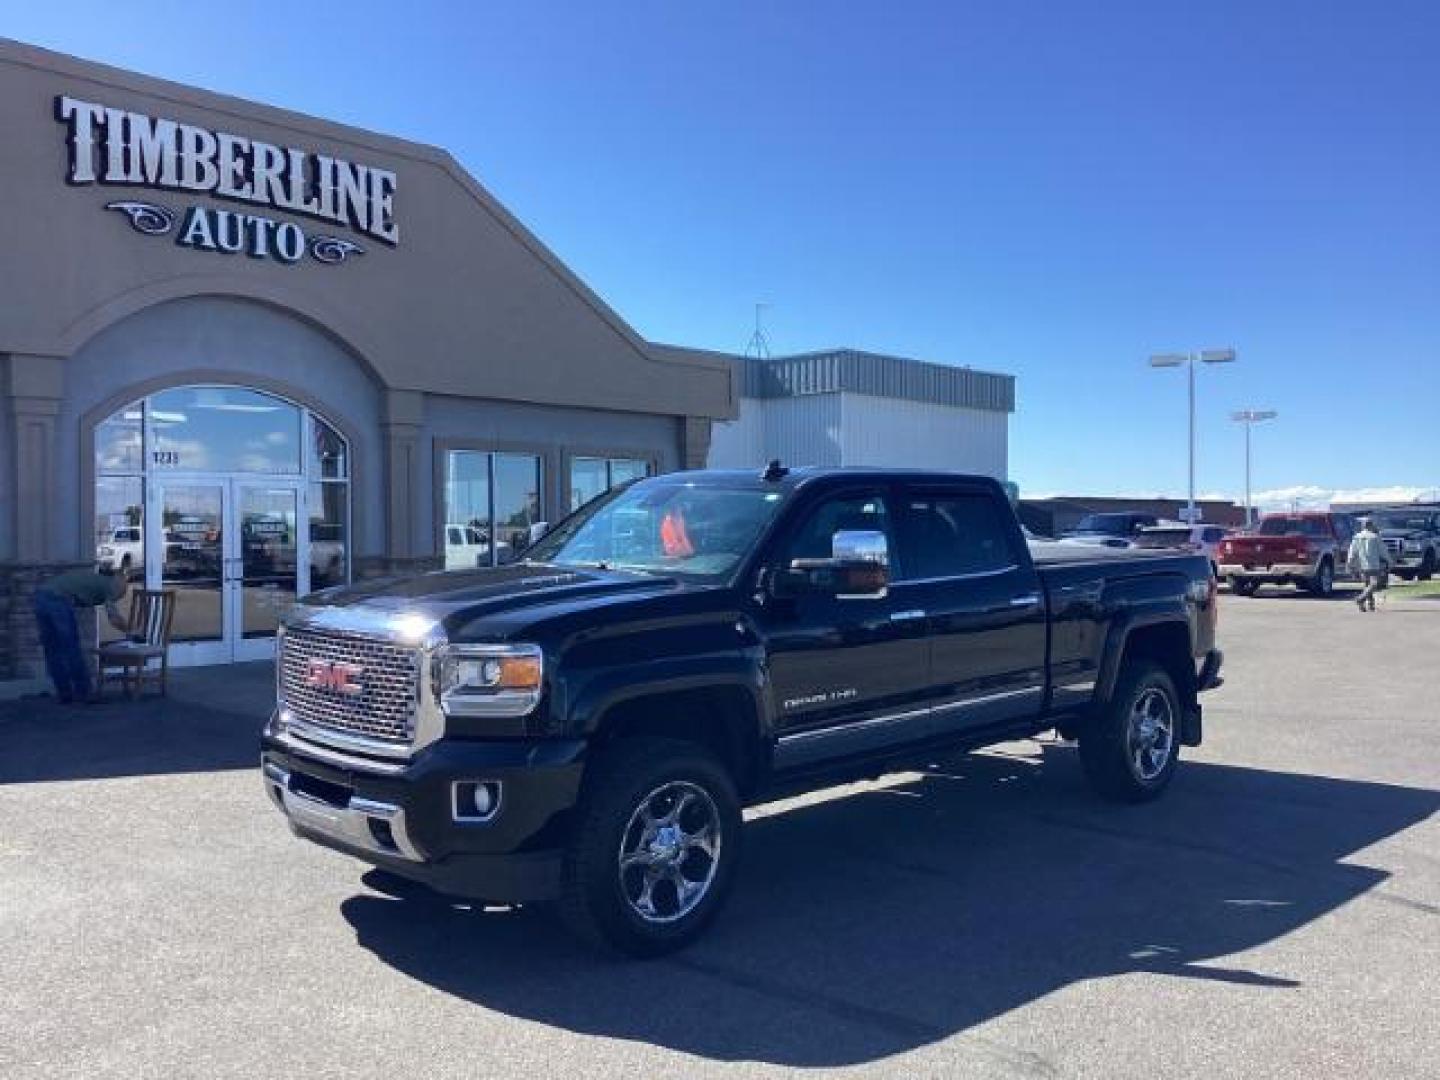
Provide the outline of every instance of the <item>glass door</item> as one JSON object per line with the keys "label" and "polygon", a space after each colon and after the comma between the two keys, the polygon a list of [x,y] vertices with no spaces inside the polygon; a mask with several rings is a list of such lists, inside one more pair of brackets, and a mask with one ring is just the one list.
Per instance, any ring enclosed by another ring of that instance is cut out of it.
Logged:
{"label": "glass door", "polygon": [[227,532],[229,493],[228,483],[221,479],[159,481],[153,484],[151,512],[147,517],[146,576],[150,587],[169,589],[177,593],[171,636],[171,662],[178,664],[226,663],[231,657],[228,629],[228,553]]}
{"label": "glass door", "polygon": [[223,477],[155,481],[146,548],[149,587],[171,589],[177,596],[171,639],[171,663],[181,666],[264,659],[274,655],[274,637],[281,618],[298,597],[308,591],[309,537],[299,525],[304,518],[303,485],[294,481],[248,481]]}
{"label": "glass door", "polygon": [[265,659],[274,655],[274,638],[281,620],[299,596],[308,591],[308,534],[299,524],[304,520],[301,485],[291,482],[250,482],[232,481],[235,531],[233,553],[228,562],[231,618],[230,635],[235,660]]}

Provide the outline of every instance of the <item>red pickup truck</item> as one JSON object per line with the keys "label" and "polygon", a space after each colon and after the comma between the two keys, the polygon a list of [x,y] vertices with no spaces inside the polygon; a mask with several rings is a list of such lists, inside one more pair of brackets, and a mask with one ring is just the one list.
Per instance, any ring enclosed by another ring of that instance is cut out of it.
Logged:
{"label": "red pickup truck", "polygon": [[1354,523],[1348,515],[1328,512],[1288,512],[1266,515],[1254,529],[1230,537],[1222,541],[1219,548],[1219,576],[1229,582],[1234,595],[1251,596],[1264,584],[1291,584],[1323,598],[1332,594],[1335,581],[1348,575],[1346,563],[1349,545],[1354,533]]}

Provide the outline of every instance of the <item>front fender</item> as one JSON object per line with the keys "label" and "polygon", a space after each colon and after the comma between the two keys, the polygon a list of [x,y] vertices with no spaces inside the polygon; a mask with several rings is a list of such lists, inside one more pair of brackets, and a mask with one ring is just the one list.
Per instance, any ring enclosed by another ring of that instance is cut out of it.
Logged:
{"label": "front fender", "polygon": [[566,731],[588,737],[597,731],[605,715],[618,706],[640,699],[687,691],[724,687],[742,690],[750,702],[761,740],[768,738],[773,725],[766,706],[764,663],[758,651],[743,650],[731,653],[678,657],[663,657],[573,676],[569,688],[569,707],[565,721]]}

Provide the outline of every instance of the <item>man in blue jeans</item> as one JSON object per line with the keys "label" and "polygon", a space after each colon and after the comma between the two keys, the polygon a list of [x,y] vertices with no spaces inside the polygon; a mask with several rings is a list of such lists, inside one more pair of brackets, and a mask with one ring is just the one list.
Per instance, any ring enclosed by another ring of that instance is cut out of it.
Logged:
{"label": "man in blue jeans", "polygon": [[127,628],[117,605],[127,587],[124,575],[85,570],[74,570],[62,574],[42,584],[34,594],[33,606],[48,673],[61,703],[89,701],[91,693],[89,666],[81,650],[77,610],[90,610],[104,605],[110,623],[122,632]]}

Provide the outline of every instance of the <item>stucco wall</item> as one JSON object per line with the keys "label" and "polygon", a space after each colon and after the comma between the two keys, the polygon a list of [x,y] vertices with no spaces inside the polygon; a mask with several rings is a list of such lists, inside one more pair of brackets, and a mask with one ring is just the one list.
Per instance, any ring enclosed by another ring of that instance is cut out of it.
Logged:
{"label": "stucco wall", "polygon": [[65,395],[57,425],[59,491],[60,557],[82,558],[82,537],[88,537],[90,527],[82,521],[81,452],[85,417],[95,409],[132,399],[161,386],[198,382],[232,382],[285,393],[321,413],[350,437],[356,556],[379,554],[384,548],[383,479],[379,441],[380,391],[359,360],[321,329],[271,306],[223,297],[204,297],[173,301],[142,311],[101,332],[65,362]]}
{"label": "stucco wall", "polygon": [[[658,355],[444,151],[92,63],[0,38],[0,188],[6,209],[0,224],[0,278],[7,294],[0,308],[0,351],[64,357],[111,321],[161,300],[200,293],[266,298],[302,312],[370,359],[386,386],[395,389],[684,416],[729,416],[732,408],[730,366],[702,356]],[[304,221],[284,211],[193,192],[101,184],[68,185],[67,125],[55,118],[55,100],[65,96],[388,170],[395,174],[394,217],[400,236],[393,247],[338,225],[317,230],[362,243],[364,253],[332,266],[307,257],[290,266],[270,259],[197,250],[176,243],[176,234],[143,235],[107,202],[146,199],[181,215],[191,206],[255,210],[281,221]]]}

